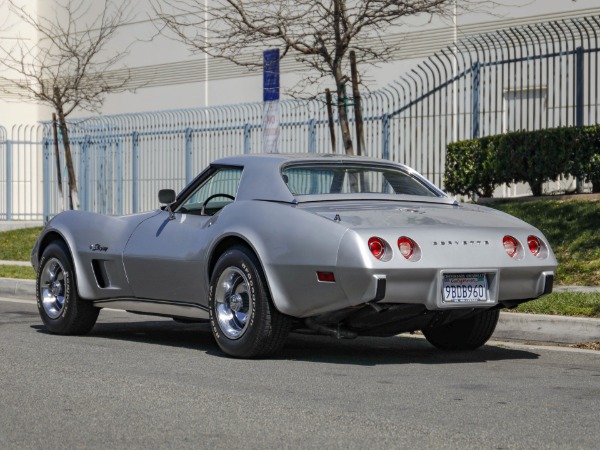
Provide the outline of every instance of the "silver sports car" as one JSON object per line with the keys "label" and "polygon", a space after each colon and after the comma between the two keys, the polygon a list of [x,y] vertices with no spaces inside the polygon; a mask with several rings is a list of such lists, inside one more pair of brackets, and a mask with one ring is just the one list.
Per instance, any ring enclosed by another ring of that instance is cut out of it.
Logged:
{"label": "silver sports car", "polygon": [[101,308],[107,307],[174,318],[180,321],[209,321],[217,345],[228,355],[250,358],[272,354],[282,347],[290,330],[304,330],[339,338],[395,335],[420,329],[430,343],[443,350],[472,350],[484,344],[494,332],[500,310],[551,293],[557,262],[546,238],[539,230],[509,215],[482,207],[457,203],[409,167],[387,161],[332,155],[293,155],[273,154],[231,157],[215,161],[178,194],[169,189],[159,191],[160,210],[116,218],[79,211],[62,212],[47,224],[36,242],[31,259],[37,274],[37,308],[48,331],[60,334],[80,334],[90,332]]}

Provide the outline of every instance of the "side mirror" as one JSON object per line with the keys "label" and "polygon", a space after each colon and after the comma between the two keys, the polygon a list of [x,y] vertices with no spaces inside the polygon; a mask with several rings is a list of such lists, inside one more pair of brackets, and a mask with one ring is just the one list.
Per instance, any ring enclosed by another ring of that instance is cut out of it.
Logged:
{"label": "side mirror", "polygon": [[174,202],[176,198],[176,194],[174,190],[170,189],[161,189],[158,194],[158,198],[160,203],[163,204],[170,204]]}
{"label": "side mirror", "polygon": [[166,204],[166,210],[168,211],[170,220],[174,220],[176,218],[171,208],[171,204],[175,201],[176,197],[175,191],[171,189],[163,189],[159,191],[158,197],[160,204]]}

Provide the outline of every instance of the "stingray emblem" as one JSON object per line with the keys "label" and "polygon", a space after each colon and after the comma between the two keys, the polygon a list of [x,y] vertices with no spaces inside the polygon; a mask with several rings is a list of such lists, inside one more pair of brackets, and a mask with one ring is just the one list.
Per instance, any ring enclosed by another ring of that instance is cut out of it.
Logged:
{"label": "stingray emblem", "polygon": [[106,252],[108,249],[108,247],[104,246],[99,245],[101,244],[93,244],[91,245],[90,246],[90,250],[93,251],[99,251]]}

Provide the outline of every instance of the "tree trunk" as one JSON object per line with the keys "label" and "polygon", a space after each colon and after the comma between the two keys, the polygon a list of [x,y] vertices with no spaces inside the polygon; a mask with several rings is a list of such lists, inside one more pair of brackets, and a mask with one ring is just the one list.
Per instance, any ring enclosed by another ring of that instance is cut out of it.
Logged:
{"label": "tree trunk", "polygon": [[68,175],[69,196],[70,202],[70,209],[79,210],[79,200],[76,179],[71,152],[66,121],[62,108],[57,108],[59,119],[59,126],[61,131],[65,153]]}
{"label": "tree trunk", "polygon": [[352,139],[349,126],[347,113],[343,95],[342,89],[338,89],[338,114],[344,147],[345,153],[347,155],[354,155],[354,151]]}
{"label": "tree trunk", "polygon": [[[349,125],[347,112],[346,108],[344,84],[342,81],[341,73],[339,71],[336,75],[337,98],[338,114],[344,147],[346,155],[354,156],[353,144]],[[351,173],[347,176],[349,177],[350,189],[352,193],[360,192],[359,180],[355,173]]]}
{"label": "tree trunk", "polygon": [[352,82],[353,100],[355,117],[356,137],[356,154],[360,157],[363,153],[365,145],[362,113],[360,92],[358,86],[358,75],[356,61],[355,52],[351,50],[350,54],[351,72]]}
{"label": "tree trunk", "polygon": [[328,117],[328,121],[330,133],[330,137],[332,149],[332,153],[336,153],[336,137],[335,133],[333,113],[332,106],[332,98],[330,90],[326,88],[326,98]]}
{"label": "tree trunk", "polygon": [[338,115],[342,134],[342,138],[346,155],[354,155],[354,151],[353,146],[348,119],[345,101],[344,85],[341,80],[341,76],[336,77],[337,98]]}
{"label": "tree trunk", "polygon": [[57,124],[56,114],[54,112],[52,115],[52,124],[54,144],[56,161],[57,179],[59,190],[59,208],[62,212],[65,208],[65,201],[63,188],[62,183],[62,178],[60,160],[60,154],[58,141]]}

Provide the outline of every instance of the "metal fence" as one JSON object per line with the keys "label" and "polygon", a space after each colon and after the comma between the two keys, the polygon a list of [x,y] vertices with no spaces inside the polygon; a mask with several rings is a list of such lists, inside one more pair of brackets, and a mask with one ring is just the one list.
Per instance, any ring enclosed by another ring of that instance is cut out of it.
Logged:
{"label": "metal fence", "polygon": [[41,220],[43,216],[43,194],[46,190],[50,190],[42,175],[43,165],[42,136],[43,128],[38,125],[13,127],[10,140],[4,127],[0,127],[0,219],[9,220]]}
{"label": "metal fence", "polygon": [[[426,59],[395,82],[363,97],[363,115],[365,122],[366,155],[398,161],[412,166],[442,188],[446,145],[453,141],[516,130],[598,123],[598,86],[600,17],[593,16],[524,26],[466,37]],[[72,120],[69,127],[82,209],[109,214],[123,214],[156,208],[156,193],[161,188],[180,189],[213,159],[234,154],[260,152],[262,145],[262,103],[95,117]],[[9,136],[0,126],[0,219],[47,219],[60,211],[55,154],[50,124],[13,127]],[[331,152],[325,103],[320,98],[309,101],[290,100],[281,102],[280,148],[282,152]],[[67,186],[66,169],[62,167],[63,186]],[[339,138],[337,153],[344,152]],[[350,103],[349,114],[354,116]]]}

